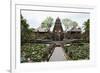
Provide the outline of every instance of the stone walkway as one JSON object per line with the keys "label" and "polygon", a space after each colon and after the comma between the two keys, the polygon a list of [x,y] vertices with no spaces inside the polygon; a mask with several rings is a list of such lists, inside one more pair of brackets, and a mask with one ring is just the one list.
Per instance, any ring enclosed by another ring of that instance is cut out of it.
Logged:
{"label": "stone walkway", "polygon": [[65,53],[62,47],[56,47],[49,61],[65,61],[66,60],[65,55]]}

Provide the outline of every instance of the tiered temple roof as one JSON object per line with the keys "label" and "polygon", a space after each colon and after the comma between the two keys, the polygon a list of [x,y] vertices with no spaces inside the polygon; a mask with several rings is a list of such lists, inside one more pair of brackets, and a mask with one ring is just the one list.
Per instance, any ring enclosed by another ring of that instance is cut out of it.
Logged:
{"label": "tiered temple roof", "polygon": [[63,32],[63,29],[61,23],[60,18],[58,17],[55,22],[54,29],[53,27],[53,32],[57,31],[57,32],[61,31],[59,32]]}

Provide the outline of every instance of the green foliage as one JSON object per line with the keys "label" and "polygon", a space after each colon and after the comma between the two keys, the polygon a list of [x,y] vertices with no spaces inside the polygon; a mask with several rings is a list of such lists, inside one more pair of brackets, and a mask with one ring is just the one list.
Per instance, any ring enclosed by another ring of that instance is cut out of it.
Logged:
{"label": "green foliage", "polygon": [[[44,44],[33,44],[27,43],[22,46],[21,47],[21,62],[26,62],[30,61],[35,62],[40,62],[44,60],[43,57],[44,59],[44,57],[47,53],[47,46]],[[28,59],[29,59],[29,60],[28,61]]]}
{"label": "green foliage", "polygon": [[50,17],[48,17],[42,22],[41,27],[44,28],[50,28],[52,26],[53,22],[53,18],[49,16]]}
{"label": "green foliage", "polygon": [[32,36],[33,34],[32,35],[33,29],[34,28],[29,28],[29,24],[27,24],[26,18],[25,20],[21,14],[21,44],[22,46],[25,42],[29,42],[31,39],[32,38],[34,37]]}
{"label": "green foliage", "polygon": [[70,19],[66,18],[62,20],[62,22],[65,26],[66,30],[67,30],[74,27],[75,29],[78,25],[78,23],[74,21],[73,21]]}
{"label": "green foliage", "polygon": [[64,47],[65,51],[68,55],[69,56],[69,60],[78,60],[85,59],[89,59],[89,44],[87,43],[82,44],[81,42],[81,44],[75,43],[77,44],[73,44],[70,46],[69,47],[67,46]]}
{"label": "green foliage", "polygon": [[90,25],[90,19],[89,19],[85,22],[84,22],[83,26],[84,24],[83,28],[84,26],[84,31],[82,35],[82,37],[85,41],[89,42],[89,35],[90,29],[89,31]]}
{"label": "green foliage", "polygon": [[84,29],[85,31],[89,31],[90,25],[90,19],[89,19],[85,22],[84,22],[83,26],[84,24]]}

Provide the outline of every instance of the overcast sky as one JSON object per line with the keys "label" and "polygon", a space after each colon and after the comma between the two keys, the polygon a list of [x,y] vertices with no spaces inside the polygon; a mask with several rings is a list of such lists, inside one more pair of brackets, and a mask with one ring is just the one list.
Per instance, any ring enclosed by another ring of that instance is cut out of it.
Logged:
{"label": "overcast sky", "polygon": [[[55,23],[56,18],[59,17],[61,20],[65,18],[71,19],[72,21],[76,21],[78,23],[79,27],[83,27],[82,26],[84,22],[85,21],[90,18],[90,15],[89,14],[79,13],[69,13],[65,12],[67,13],[57,12],[50,12],[36,11],[21,11],[22,16],[27,20],[27,22],[30,26],[30,28],[38,28],[41,24],[41,22],[45,20],[47,16],[48,17],[49,16],[53,18]],[[63,24],[62,23],[63,29],[65,29]],[[52,31],[53,27],[53,25],[51,28]]]}

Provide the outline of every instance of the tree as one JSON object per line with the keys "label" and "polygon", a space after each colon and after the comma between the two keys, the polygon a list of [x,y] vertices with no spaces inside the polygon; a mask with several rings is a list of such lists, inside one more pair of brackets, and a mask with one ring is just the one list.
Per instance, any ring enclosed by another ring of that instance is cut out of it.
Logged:
{"label": "tree", "polygon": [[28,35],[27,34],[28,28],[29,26],[26,21],[21,14],[21,43],[23,44],[26,40]]}
{"label": "tree", "polygon": [[89,26],[90,22],[90,19],[89,19],[85,22],[84,22],[83,26],[84,24],[84,30],[89,32],[90,24]]}
{"label": "tree", "polygon": [[78,25],[78,23],[74,21],[72,23],[72,27],[76,28]]}
{"label": "tree", "polygon": [[53,22],[53,18],[49,16],[50,17],[48,17],[41,23],[41,27],[44,28],[48,28],[50,30],[51,25],[52,27]]}
{"label": "tree", "polygon": [[90,29],[89,31],[90,25],[90,19],[88,19],[88,20],[84,22],[83,26],[84,30],[83,35],[83,39],[87,41],[88,43],[89,41],[89,35]]}
{"label": "tree", "polygon": [[31,29],[30,27],[29,29],[29,24],[27,24],[26,18],[25,20],[21,14],[21,45],[25,43],[25,42],[29,42],[30,41],[32,37],[33,28]]}
{"label": "tree", "polygon": [[62,22],[65,26],[65,29],[66,31],[71,28],[75,27],[75,29],[78,25],[78,23],[74,21],[73,21],[70,19],[66,18],[62,20]]}

